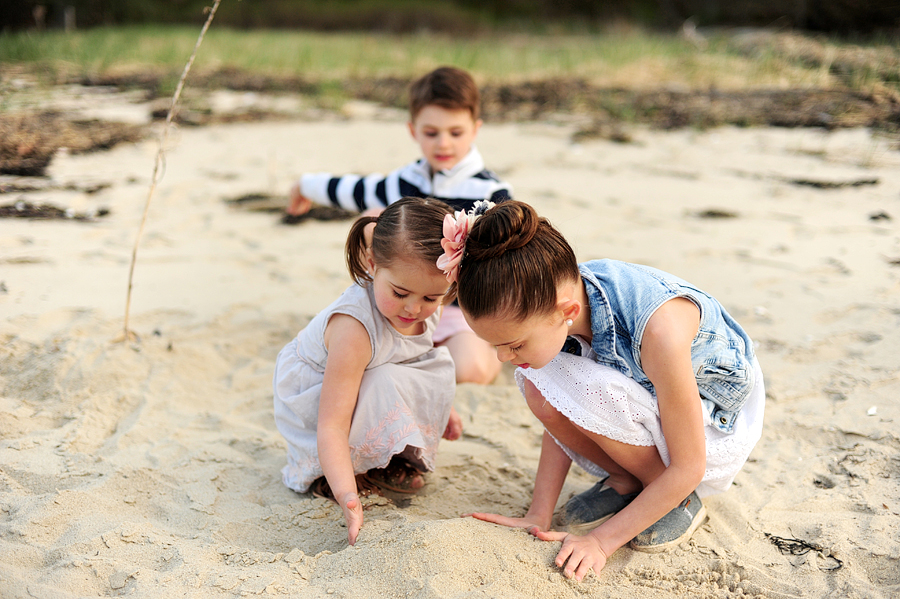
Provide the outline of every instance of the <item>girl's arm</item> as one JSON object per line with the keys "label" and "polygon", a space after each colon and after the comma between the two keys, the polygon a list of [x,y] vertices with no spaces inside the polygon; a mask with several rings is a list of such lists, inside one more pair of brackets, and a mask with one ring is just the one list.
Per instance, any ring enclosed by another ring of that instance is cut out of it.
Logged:
{"label": "girl's arm", "polygon": [[657,396],[662,428],[670,456],[670,464],[660,477],[671,490],[671,507],[674,507],[697,487],[703,478],[706,466],[706,444],[702,404],[691,360],[691,346],[699,330],[700,310],[693,302],[685,298],[675,298],[663,304],[650,319],[642,342],[641,355],[642,367],[653,385]]}
{"label": "girl's arm", "polygon": [[591,533],[601,540],[607,556],[673,509],[698,486],[704,476],[706,464],[705,434],[700,397],[691,362],[691,345],[698,331],[700,314],[696,305],[686,298],[675,298],[664,303],[650,318],[643,337],[641,349],[641,366],[656,389],[662,429],[670,456],[670,464],[658,473],[644,473],[650,480],[643,480],[644,489],[627,507]]}
{"label": "girl's arm", "polygon": [[324,338],[325,345],[329,349],[318,412],[317,443],[320,464],[335,498],[342,507],[347,525],[349,544],[354,545],[363,521],[362,507],[358,496],[355,475],[350,456],[349,434],[352,417],[356,406],[363,373],[371,358],[371,345],[367,331],[359,321],[347,315],[335,314],[326,327]]}
{"label": "girl's arm", "polygon": [[535,482],[532,504],[525,518],[532,520],[537,524],[539,530],[549,530],[558,499],[571,465],[571,459],[554,440],[549,433],[545,430],[543,434],[541,452]]}
{"label": "girl's arm", "polygon": [[699,393],[691,362],[691,345],[699,327],[699,309],[689,299],[677,298],[665,302],[651,317],[644,334],[641,349],[641,364],[656,389],[663,432],[671,459],[667,468],[661,462],[638,473],[645,486],[639,495],[625,508],[584,537],[554,531],[536,534],[540,539],[563,542],[555,563],[564,569],[564,575],[581,580],[592,569],[597,573],[605,566],[608,556],[665,515],[694,490],[704,476],[706,460],[704,427]]}
{"label": "girl's arm", "polygon": [[535,482],[532,503],[526,515],[520,518],[513,518],[495,514],[481,513],[466,514],[478,519],[506,526],[525,528],[530,532],[546,531],[550,529],[553,513],[572,461],[546,431],[543,434],[541,452]]}

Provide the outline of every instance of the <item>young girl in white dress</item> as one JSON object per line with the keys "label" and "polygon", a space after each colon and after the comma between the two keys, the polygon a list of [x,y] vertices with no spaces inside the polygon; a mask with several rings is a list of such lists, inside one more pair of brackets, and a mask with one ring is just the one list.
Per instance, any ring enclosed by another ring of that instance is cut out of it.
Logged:
{"label": "young girl in white dress", "polygon": [[[465,223],[466,232],[451,231],[443,243],[447,253],[438,261],[450,279],[459,283],[459,304],[473,331],[494,346],[501,361],[516,364],[515,378],[530,408],[545,428],[531,506],[524,517],[514,518],[493,514],[471,514],[477,518],[508,526],[524,527],[540,539],[563,542],[555,562],[567,576],[580,580],[591,570],[599,573],[612,553],[628,542],[634,551],[661,552],[687,539],[706,517],[701,497],[727,490],[761,435],[765,397],[763,379],[749,336],[714,298],[677,277],[649,267],[605,259],[578,264],[571,248],[558,231],[526,204],[510,200]],[[555,507],[572,460],[601,479],[594,487],[570,499],[563,510],[568,532],[549,530]]]}
{"label": "young girl in white dress", "polygon": [[[441,252],[442,218],[451,211],[443,202],[407,197],[387,207],[379,216],[362,217],[353,224],[346,245],[347,266],[356,283],[316,317],[278,354],[274,377],[274,406],[276,425],[288,443],[288,463],[282,470],[284,485],[300,493],[313,490],[334,498],[343,510],[350,544],[354,544],[364,519],[358,486],[413,492],[424,485],[422,472],[434,470],[435,454],[441,437],[453,440],[461,437],[461,420],[452,407],[455,390],[455,366],[446,348],[433,348],[432,335],[439,318],[441,306],[450,301],[455,290],[434,263]],[[370,247],[366,245],[366,228],[373,224]]]}

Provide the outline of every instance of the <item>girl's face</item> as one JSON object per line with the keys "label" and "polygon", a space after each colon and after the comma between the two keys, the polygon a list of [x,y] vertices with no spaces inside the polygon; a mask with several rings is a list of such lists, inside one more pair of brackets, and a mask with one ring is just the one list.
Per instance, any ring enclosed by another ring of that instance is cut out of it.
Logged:
{"label": "girl's face", "polygon": [[477,335],[495,347],[500,362],[510,362],[518,367],[539,369],[549,363],[561,350],[569,333],[569,325],[565,323],[566,318],[561,309],[547,315],[532,316],[522,321],[492,317],[485,317],[475,320],[467,318],[467,322]]}
{"label": "girl's face", "polygon": [[396,260],[388,267],[377,267],[370,257],[369,268],[373,278],[373,288],[377,309],[390,323],[393,328],[405,335],[415,335],[424,332],[423,322],[437,310],[449,288],[449,283],[443,274],[432,264],[419,260]]}

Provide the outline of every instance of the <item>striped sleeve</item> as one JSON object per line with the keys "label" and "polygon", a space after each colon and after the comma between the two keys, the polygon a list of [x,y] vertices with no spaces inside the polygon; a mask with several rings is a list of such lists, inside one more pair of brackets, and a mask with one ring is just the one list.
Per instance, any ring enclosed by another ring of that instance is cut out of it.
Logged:
{"label": "striped sleeve", "polygon": [[353,212],[362,212],[370,208],[384,208],[388,203],[388,197],[385,192],[385,185],[386,177],[380,174],[373,174],[363,177],[353,174],[334,176],[329,173],[314,173],[303,175],[300,181],[301,193],[316,204],[341,208]]}
{"label": "striped sleeve", "polygon": [[354,174],[335,176],[329,173],[304,174],[300,181],[301,193],[316,204],[337,207],[354,212],[362,212],[371,208],[383,208],[405,196],[428,197],[427,193],[414,184],[407,181],[402,168],[391,172],[386,176],[379,174],[373,174],[362,177]]}

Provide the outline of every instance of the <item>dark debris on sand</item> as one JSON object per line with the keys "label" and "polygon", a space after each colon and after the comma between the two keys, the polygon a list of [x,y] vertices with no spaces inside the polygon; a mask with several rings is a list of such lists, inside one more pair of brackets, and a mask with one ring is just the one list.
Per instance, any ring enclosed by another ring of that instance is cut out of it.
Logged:
{"label": "dark debris on sand", "polygon": [[821,180],[802,178],[796,178],[792,179],[787,179],[789,183],[800,186],[808,186],[820,189],[840,189],[848,187],[858,187],[876,185],[880,182],[879,178],[871,178],[857,179],[846,181],[835,181]]}
{"label": "dark debris on sand", "polygon": [[86,221],[94,221],[98,218],[107,216],[110,212],[108,208],[100,208],[95,211],[77,213],[71,209],[65,209],[50,204],[32,203],[24,200],[20,200],[14,203],[0,206],[0,218],[25,218],[37,220],[63,220]]}
{"label": "dark debris on sand", "polygon": [[[638,123],[665,130],[684,128],[710,128],[723,125],[797,127],[822,127],[831,129],[866,126],[893,132],[900,131],[900,99],[894,94],[865,93],[849,90],[818,90],[814,89],[721,91],[716,89],[676,91],[668,90],[636,90],[596,86],[582,79],[559,79],[503,84],[488,84],[481,89],[483,115],[490,121],[536,120],[557,113],[589,115],[594,123],[575,134],[579,138],[601,137],[628,142],[618,123]],[[397,78],[354,80],[343,82],[343,91],[352,97],[404,108],[409,81]]]}
{"label": "dark debris on sand", "polygon": [[[887,92],[870,93],[844,89],[794,89],[726,91],[713,88],[700,90],[639,90],[598,86],[580,78],[555,78],[542,80],[484,85],[481,89],[483,117],[492,122],[534,120],[561,113],[583,115],[593,119],[594,123],[575,135],[583,137],[608,137],[617,141],[629,141],[616,124],[635,123],[666,130],[688,127],[709,128],[723,125],[840,128],[866,126],[892,132],[900,132],[900,94]],[[279,93],[293,93],[315,97],[337,95],[407,109],[408,77],[351,78],[338,82],[314,82],[296,77],[276,77],[226,69],[193,75],[192,88]],[[162,76],[108,75],[78,83],[153,90],[159,88]],[[187,124],[206,124],[230,117],[213,115],[201,107],[184,106],[176,114],[176,122]],[[259,111],[240,115],[240,120],[266,119],[266,113]],[[160,108],[155,117],[164,119],[165,111]]]}
{"label": "dark debris on sand", "polygon": [[699,211],[696,215],[697,217],[705,219],[724,219],[737,218],[738,214],[732,211],[712,208],[707,210]]}
{"label": "dark debris on sand", "polygon": [[11,180],[0,180],[0,194],[38,192],[42,192],[55,190],[74,191],[83,193],[89,195],[95,194],[112,186],[112,182],[98,182],[82,184],[76,182],[60,183],[43,178],[24,177],[20,179],[14,178]]}
{"label": "dark debris on sand", "polygon": [[308,220],[325,221],[334,221],[347,220],[358,216],[358,214],[337,208],[322,206],[314,206],[305,214],[298,216],[284,213],[281,219],[281,224],[294,225],[299,224]]}
{"label": "dark debris on sand", "polygon": [[73,120],[58,112],[45,112],[0,114],[0,174],[23,176],[45,176],[47,167],[55,154],[61,148],[66,148],[73,153],[84,153],[111,148],[120,143],[138,141],[144,137],[146,129],[142,126],[96,120]]}
{"label": "dark debris on sand", "polygon": [[226,199],[226,203],[236,208],[254,212],[283,213],[281,221],[283,224],[294,225],[310,220],[325,221],[335,221],[353,219],[357,214],[342,209],[325,206],[314,206],[305,214],[297,216],[288,214],[284,211],[288,201],[286,197],[261,193],[251,193],[236,198]]}

